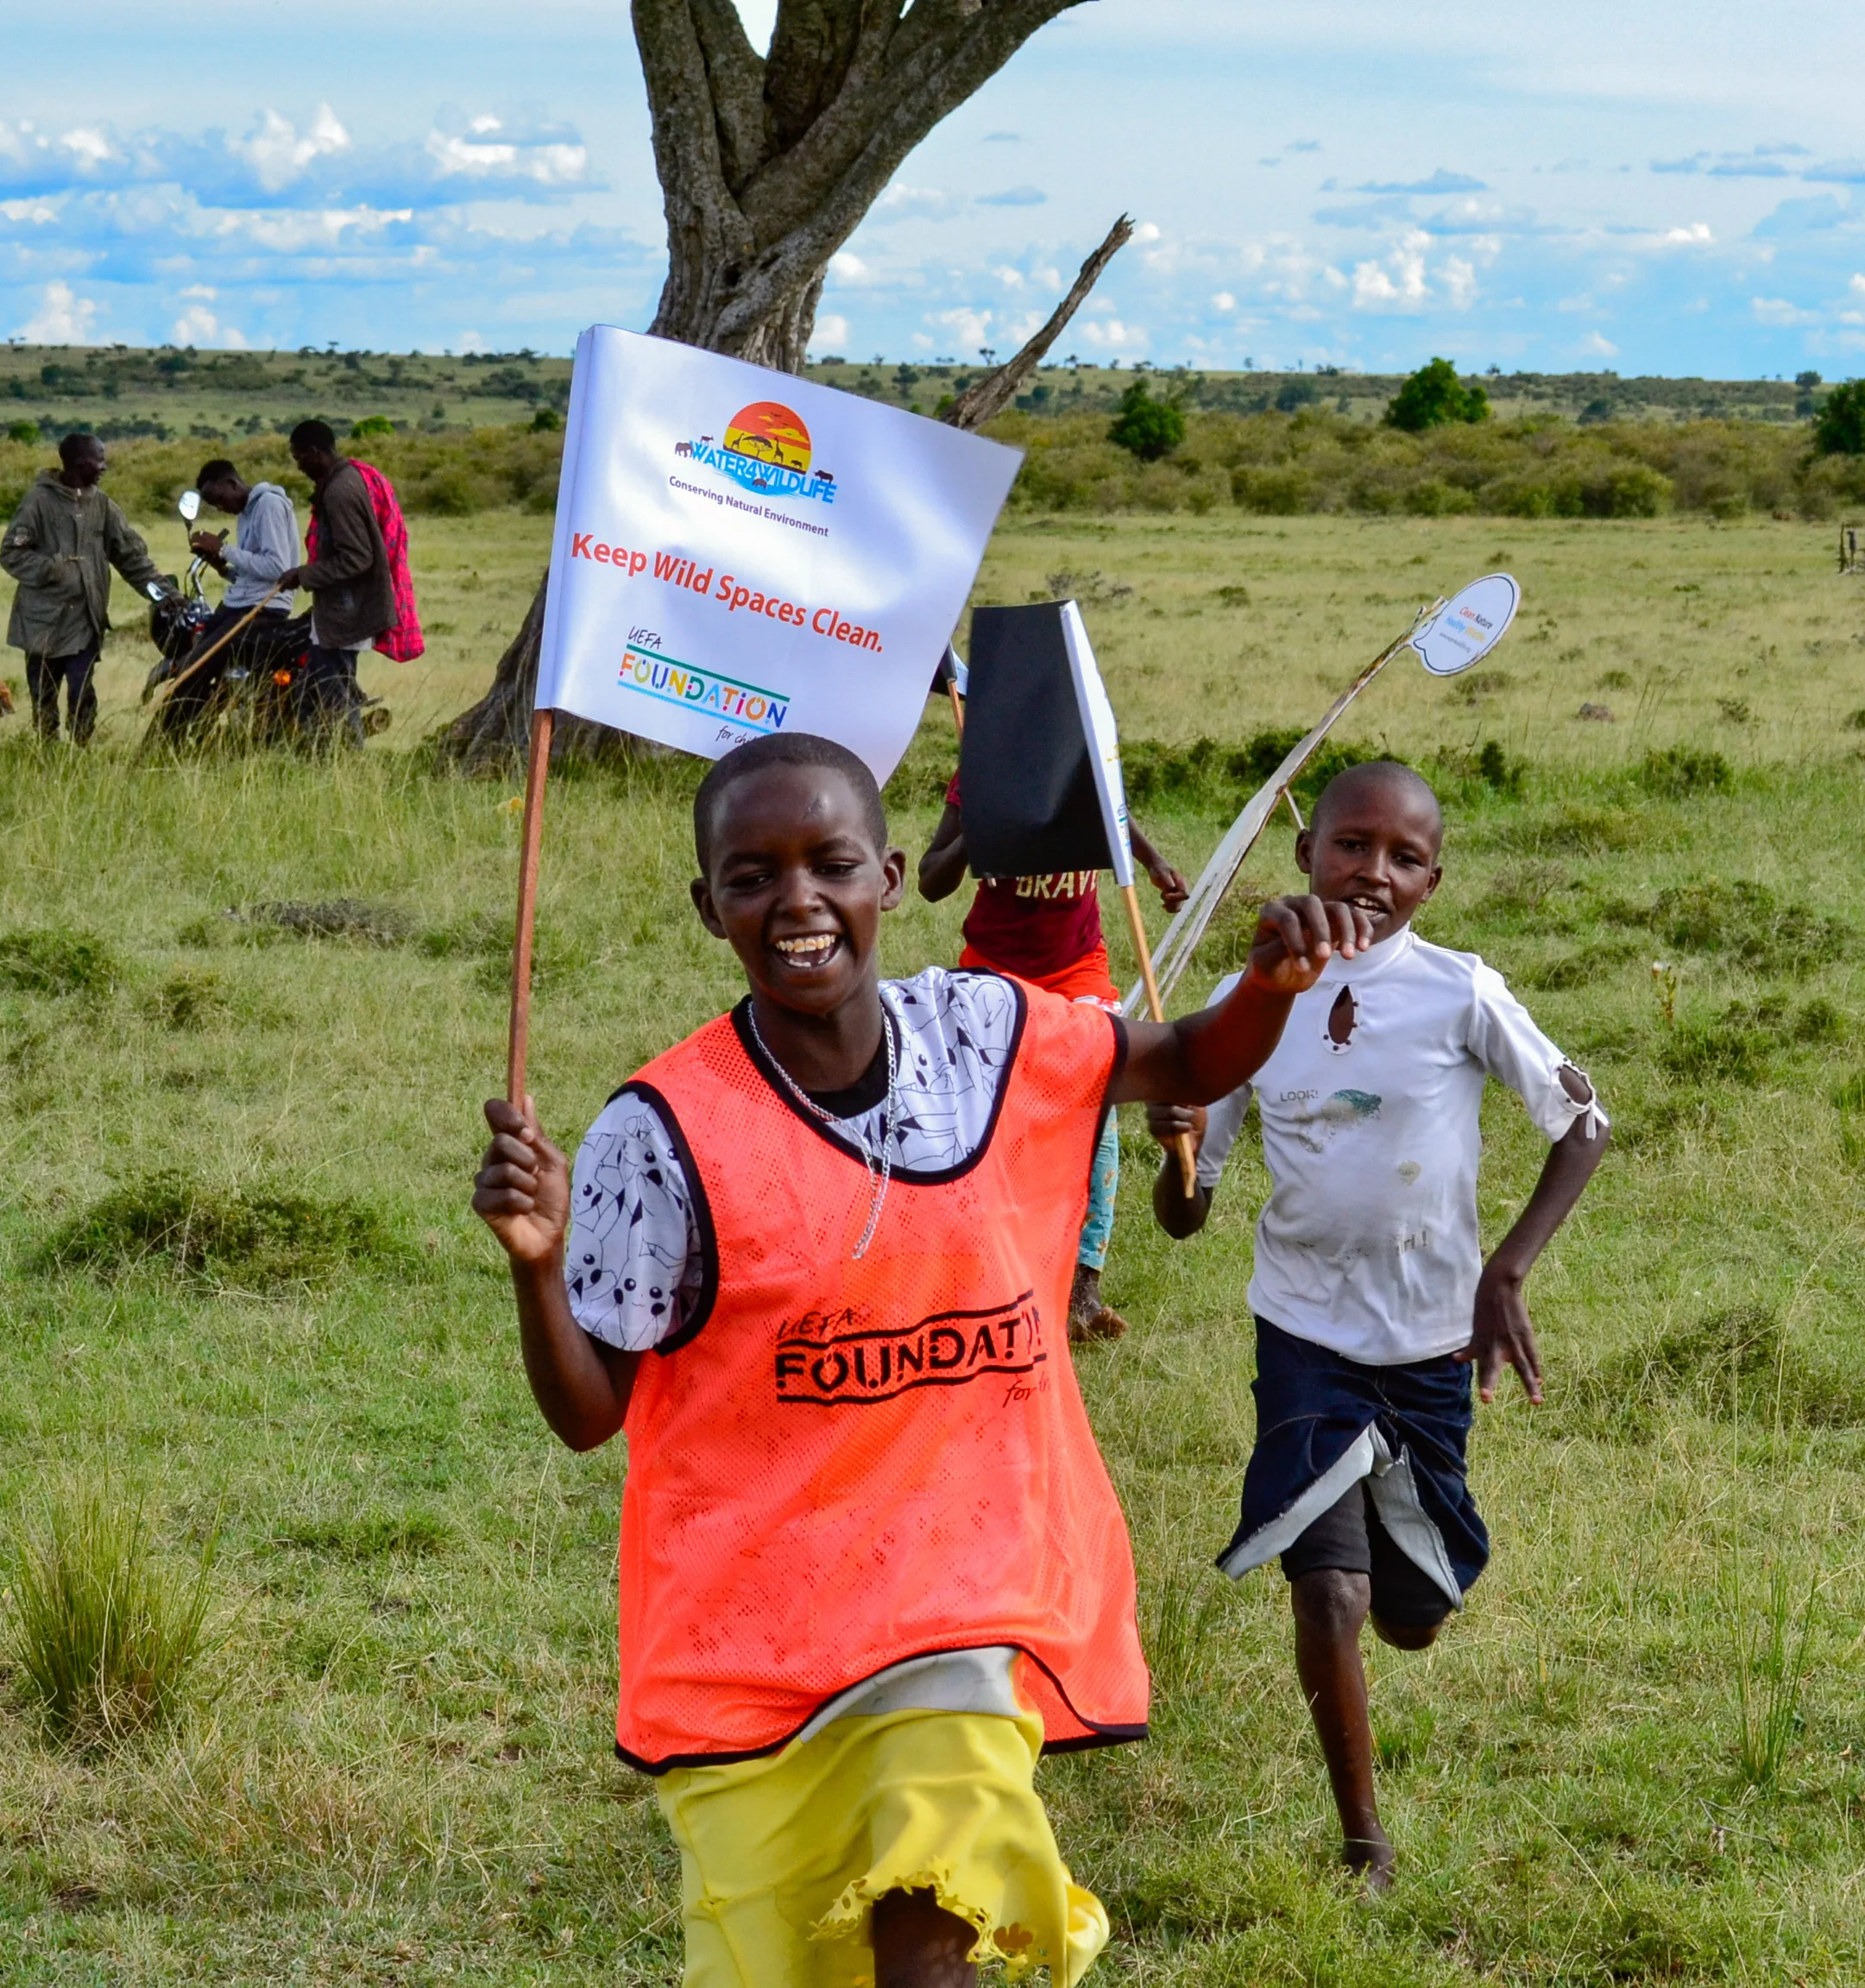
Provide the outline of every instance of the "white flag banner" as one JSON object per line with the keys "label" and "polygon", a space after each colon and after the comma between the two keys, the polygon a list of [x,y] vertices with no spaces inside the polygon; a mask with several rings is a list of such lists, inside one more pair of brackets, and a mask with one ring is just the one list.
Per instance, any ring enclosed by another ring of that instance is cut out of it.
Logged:
{"label": "white flag banner", "polygon": [[1136,881],[1116,720],[1077,602],[1072,600],[1062,603],[1061,617],[1065,645],[1117,886],[1125,889]]}
{"label": "white flag banner", "polygon": [[752,739],[785,731],[822,734],[852,749],[885,782],[904,752],[923,714],[929,681],[960,616],[1021,453],[928,418],[691,347],[597,325],[577,341],[539,675],[536,702],[714,758]]}

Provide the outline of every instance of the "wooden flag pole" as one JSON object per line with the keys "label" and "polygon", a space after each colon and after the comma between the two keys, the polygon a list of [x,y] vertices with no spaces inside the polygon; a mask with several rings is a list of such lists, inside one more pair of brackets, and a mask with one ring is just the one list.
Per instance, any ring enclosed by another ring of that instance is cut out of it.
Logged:
{"label": "wooden flag pole", "polygon": [[955,681],[948,674],[947,686],[953,712],[956,732],[961,743],[964,736],[965,721],[962,701]]}
{"label": "wooden flag pole", "polygon": [[[1162,1023],[1166,1020],[1157,987],[1136,887],[1131,882],[1121,887],[1131,934],[1141,970],[1151,1020]],[[1195,1158],[1189,1135],[1181,1133],[1175,1142],[1185,1198],[1189,1201],[1196,1195]]]}
{"label": "wooden flag pole", "polygon": [[281,589],[282,582],[272,588],[241,620],[218,637],[205,651],[164,686],[158,686],[164,701],[172,697],[175,691],[253,621],[261,611]]}
{"label": "wooden flag pole", "polygon": [[514,935],[507,1080],[507,1100],[522,1114],[526,1110],[526,1084],[534,926],[544,801],[555,711],[544,707],[532,713],[522,821],[518,902]]}

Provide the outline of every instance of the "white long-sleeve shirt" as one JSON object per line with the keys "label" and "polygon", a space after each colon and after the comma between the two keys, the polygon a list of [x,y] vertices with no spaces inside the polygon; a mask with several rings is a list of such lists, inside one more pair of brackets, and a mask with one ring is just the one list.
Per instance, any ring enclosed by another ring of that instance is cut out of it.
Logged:
{"label": "white long-sleeve shirt", "polygon": [[[1591,1113],[1595,1136],[1606,1122],[1596,1102],[1574,1103],[1558,1075],[1569,1062],[1482,959],[1423,942],[1408,928],[1352,959],[1331,958],[1314,987],[1295,999],[1282,1038],[1253,1080],[1211,1107],[1198,1164],[1200,1185],[1214,1188],[1254,1093],[1273,1190],[1259,1217],[1249,1300],[1253,1311],[1292,1334],[1369,1365],[1393,1365],[1440,1356],[1469,1343],[1481,1260],[1477,1203],[1480,1103],[1486,1078],[1493,1076],[1521,1095],[1535,1125],[1552,1143]],[[1329,1021],[1345,989],[1352,1004],[1345,1042],[1333,1041]],[[1231,975],[1213,993],[1220,1001],[1239,977]]]}

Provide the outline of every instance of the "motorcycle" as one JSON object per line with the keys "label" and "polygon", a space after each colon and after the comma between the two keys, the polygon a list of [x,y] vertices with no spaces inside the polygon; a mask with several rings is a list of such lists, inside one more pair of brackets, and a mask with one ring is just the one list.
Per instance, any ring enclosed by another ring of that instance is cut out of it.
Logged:
{"label": "motorcycle", "polygon": [[[188,727],[198,740],[217,733],[224,741],[264,746],[291,742],[304,735],[298,686],[308,665],[312,617],[261,613],[229,643],[231,653],[208,701]],[[201,646],[201,636],[215,610],[203,586],[208,562],[196,554],[180,581],[170,576],[167,588],[149,582],[149,633],[159,657],[146,679],[141,699],[146,705],[164,683],[184,676]],[[392,716],[380,697],[364,696],[359,692],[341,720],[345,733],[356,745],[387,730]],[[192,527],[200,513],[200,494],[192,489],[183,492],[177,507],[185,525]]]}

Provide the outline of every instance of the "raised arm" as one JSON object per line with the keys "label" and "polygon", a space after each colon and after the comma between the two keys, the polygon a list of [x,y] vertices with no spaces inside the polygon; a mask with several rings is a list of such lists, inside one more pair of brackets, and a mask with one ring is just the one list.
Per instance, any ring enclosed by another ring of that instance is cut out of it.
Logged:
{"label": "raised arm", "polygon": [[[1610,1140],[1610,1129],[1590,1111],[1577,1118],[1566,1135],[1551,1147],[1534,1191],[1517,1219],[1486,1263],[1478,1285],[1471,1343],[1454,1356],[1460,1362],[1477,1364],[1478,1392],[1484,1403],[1493,1400],[1504,1363],[1515,1368],[1531,1405],[1542,1400],[1542,1378],[1536,1341],[1525,1299],[1526,1279],[1543,1250],[1571,1212],[1604,1156]],[[1569,1065],[1557,1073],[1561,1085],[1576,1104],[1593,1104],[1589,1081]]]}
{"label": "raised arm", "polygon": [[488,1101],[484,1114],[495,1135],[476,1180],[472,1205],[507,1251],[517,1305],[523,1358],[534,1399],[550,1427],[568,1447],[579,1452],[595,1448],[622,1427],[640,1356],[604,1346],[583,1331],[571,1313],[563,1274],[563,1254],[569,1218],[570,1180],[566,1157],[543,1136],[529,1104],[522,1116],[503,1099]]}
{"label": "raised arm", "polygon": [[1209,1104],[1252,1078],[1280,1039],[1293,997],[1312,986],[1335,951],[1349,959],[1372,943],[1370,915],[1356,907],[1310,896],[1273,900],[1263,907],[1245,975],[1225,1003],[1168,1024],[1129,1021],[1127,1060],[1110,1094],[1114,1103]]}
{"label": "raised arm", "polygon": [[960,807],[948,801],[946,804],[934,837],[920,861],[917,873],[920,893],[929,902],[939,902],[950,896],[963,882],[967,859]]}

